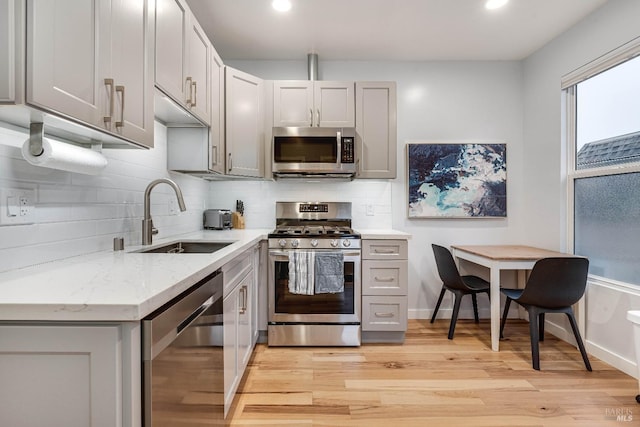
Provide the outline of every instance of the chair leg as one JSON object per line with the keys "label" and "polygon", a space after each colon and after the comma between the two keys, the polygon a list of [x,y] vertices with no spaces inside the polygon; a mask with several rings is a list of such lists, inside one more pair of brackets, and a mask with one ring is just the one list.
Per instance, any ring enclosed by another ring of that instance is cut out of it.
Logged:
{"label": "chair leg", "polygon": [[453,314],[452,315],[450,325],[448,336],[448,339],[453,339],[456,324],[460,307],[461,302],[463,294],[462,294],[458,292],[454,292],[455,298]]}
{"label": "chair leg", "polygon": [[472,298],[474,314],[475,322],[478,323],[479,323],[478,309],[477,302],[477,297],[475,293],[474,293],[470,295],[472,296]]}
{"label": "chair leg", "polygon": [[532,363],[534,370],[540,370],[539,347],[539,326],[538,328],[539,312],[534,308],[528,308],[529,316],[529,322],[531,345]]}
{"label": "chair leg", "polygon": [[540,342],[544,341],[544,337],[545,319],[545,313],[540,313],[539,316],[539,340]]}
{"label": "chair leg", "polygon": [[511,302],[511,298],[507,297],[505,303],[502,320],[501,319],[500,332],[500,339],[504,338],[503,333],[508,313]]}
{"label": "chair leg", "polygon": [[434,323],[436,316],[444,296],[446,291],[445,287],[443,286],[440,293],[437,303],[432,316],[431,321],[430,323]]}
{"label": "chair leg", "polygon": [[592,371],[592,370],[586,351],[577,326],[576,321],[573,314],[571,308],[570,311],[566,313],[569,319],[572,329],[580,351],[586,368],[588,371]]}

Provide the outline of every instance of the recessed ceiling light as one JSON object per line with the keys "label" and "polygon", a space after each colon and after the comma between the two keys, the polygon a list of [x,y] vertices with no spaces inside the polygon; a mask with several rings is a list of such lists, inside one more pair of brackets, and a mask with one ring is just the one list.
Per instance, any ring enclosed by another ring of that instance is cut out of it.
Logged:
{"label": "recessed ceiling light", "polygon": [[489,10],[492,10],[500,8],[507,4],[509,0],[487,0],[485,4],[485,8]]}
{"label": "recessed ceiling light", "polygon": [[290,10],[292,6],[291,7],[291,2],[288,0],[273,0],[272,5],[272,7],[276,10],[280,12],[285,12]]}

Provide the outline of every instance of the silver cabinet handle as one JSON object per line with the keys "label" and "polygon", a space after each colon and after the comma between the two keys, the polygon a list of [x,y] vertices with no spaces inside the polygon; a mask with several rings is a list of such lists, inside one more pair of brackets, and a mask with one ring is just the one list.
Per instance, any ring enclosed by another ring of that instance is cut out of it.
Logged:
{"label": "silver cabinet handle", "polygon": [[374,253],[383,254],[393,254],[398,252],[392,249],[390,250],[374,249]]}
{"label": "silver cabinet handle", "polygon": [[214,166],[218,164],[218,146],[216,145],[211,145],[210,149],[211,151],[211,166]]}
{"label": "silver cabinet handle", "polygon": [[103,119],[105,124],[109,124],[111,121],[113,115],[114,109],[114,80],[111,78],[105,78],[104,81],[105,86],[109,87],[109,114],[108,116],[104,116]]}
{"label": "silver cabinet handle", "polygon": [[121,114],[120,121],[116,121],[115,125],[117,129],[118,128],[122,128],[125,124],[124,119],[125,96],[125,87],[120,85],[119,85],[115,87],[115,91],[121,93]]}
{"label": "silver cabinet handle", "polygon": [[247,291],[247,287],[243,285],[239,291],[241,293],[242,297],[242,301],[240,310],[240,314],[245,314],[247,308],[246,299]]}
{"label": "silver cabinet handle", "polygon": [[194,90],[193,93],[193,101],[191,105],[191,107],[196,107],[197,103],[197,82],[195,81],[193,81],[192,86]]}
{"label": "silver cabinet handle", "polygon": [[392,282],[394,281],[394,277],[376,277],[378,276],[374,277],[374,280],[378,282]]}
{"label": "silver cabinet handle", "polygon": [[316,126],[319,127],[320,125],[320,111],[318,107],[316,115]]}
{"label": "silver cabinet handle", "polygon": [[394,317],[394,313],[388,312],[375,312],[375,316],[378,317],[385,318],[389,318]]}
{"label": "silver cabinet handle", "polygon": [[228,156],[228,172],[231,172],[232,168],[232,153],[229,153]]}
{"label": "silver cabinet handle", "polygon": [[192,81],[193,81],[191,77],[186,77],[185,81],[188,86],[187,89],[188,96],[186,100],[186,104],[190,107],[192,102]]}

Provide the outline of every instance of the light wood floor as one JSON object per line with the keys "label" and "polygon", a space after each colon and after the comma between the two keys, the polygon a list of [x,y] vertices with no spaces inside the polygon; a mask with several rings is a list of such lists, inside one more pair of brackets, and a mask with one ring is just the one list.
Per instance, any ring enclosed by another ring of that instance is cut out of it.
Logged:
{"label": "light wood floor", "polygon": [[640,406],[635,401],[639,381],[590,356],[593,372],[587,372],[577,349],[547,333],[541,347],[541,372],[531,368],[528,326],[524,321],[511,320],[507,325],[500,352],[491,352],[488,320],[477,324],[467,320],[459,320],[454,341],[447,340],[448,320],[440,320],[432,325],[426,320],[411,320],[404,345],[367,345],[357,348],[276,348],[258,344],[228,419],[230,425],[325,426],[466,426],[611,426],[640,425]]}

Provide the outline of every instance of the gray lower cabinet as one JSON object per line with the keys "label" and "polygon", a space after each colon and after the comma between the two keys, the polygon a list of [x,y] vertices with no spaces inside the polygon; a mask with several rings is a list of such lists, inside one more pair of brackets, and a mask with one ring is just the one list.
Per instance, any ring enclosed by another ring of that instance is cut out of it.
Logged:
{"label": "gray lower cabinet", "polygon": [[138,322],[119,324],[86,324],[82,325],[56,324],[0,324],[0,401],[2,405],[0,412],[0,426],[116,427],[141,425],[140,392],[140,330]]}
{"label": "gray lower cabinet", "polygon": [[407,328],[407,292],[408,284],[407,273],[408,267],[407,240],[362,240],[362,342],[402,342]]}
{"label": "gray lower cabinet", "polygon": [[236,391],[250,359],[256,340],[257,331],[254,326],[254,319],[257,315],[255,303],[255,264],[258,250],[257,246],[249,250],[222,267],[224,283],[223,317],[224,327],[224,412],[225,418],[231,409]]}

